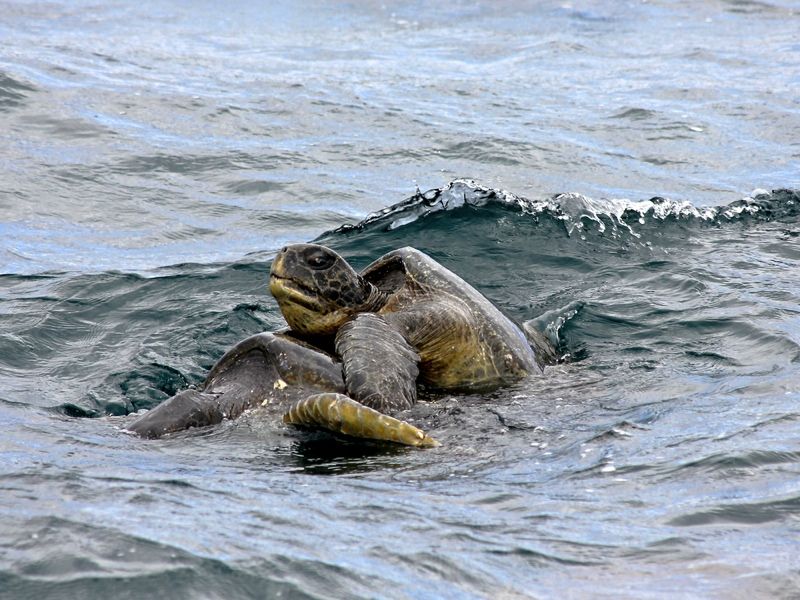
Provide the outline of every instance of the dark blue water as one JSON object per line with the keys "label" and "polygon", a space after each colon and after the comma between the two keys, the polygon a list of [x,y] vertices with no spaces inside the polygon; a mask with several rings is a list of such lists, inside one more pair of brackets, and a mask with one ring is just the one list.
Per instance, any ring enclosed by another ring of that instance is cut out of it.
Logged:
{"label": "dark blue water", "polygon": [[[0,598],[142,597],[633,598],[793,598],[800,589],[800,195],[799,8],[791,2],[455,3],[440,6],[326,2],[216,5],[119,1],[111,4],[0,2],[0,534]],[[265,282],[274,251],[288,242],[316,239],[328,244],[360,267],[398,245],[417,246],[466,279],[517,321],[532,320],[558,334],[568,361],[547,369],[543,376],[488,395],[431,397],[411,415],[444,445],[427,451],[370,446],[295,432],[257,410],[215,427],[144,442],[121,431],[131,418],[201,379],[217,358],[246,335],[284,325]]]}

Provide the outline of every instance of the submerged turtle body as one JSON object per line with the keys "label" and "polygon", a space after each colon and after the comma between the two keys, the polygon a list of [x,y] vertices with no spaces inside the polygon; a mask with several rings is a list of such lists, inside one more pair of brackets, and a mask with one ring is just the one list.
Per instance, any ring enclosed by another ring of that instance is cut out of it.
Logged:
{"label": "submerged turtle body", "polygon": [[283,248],[272,263],[269,286],[289,326],[289,330],[252,336],[229,351],[215,366],[201,390],[181,392],[134,423],[129,429],[150,437],[194,425],[235,417],[247,407],[262,405],[291,406],[284,416],[286,423],[317,427],[353,436],[426,446],[437,443],[413,426],[390,416],[416,403],[418,384],[434,390],[472,392],[490,390],[542,371],[542,364],[556,355],[545,337],[528,340],[521,330],[469,284],[425,254],[411,247],[395,250],[379,258],[359,274],[340,256],[324,246],[300,244]]}

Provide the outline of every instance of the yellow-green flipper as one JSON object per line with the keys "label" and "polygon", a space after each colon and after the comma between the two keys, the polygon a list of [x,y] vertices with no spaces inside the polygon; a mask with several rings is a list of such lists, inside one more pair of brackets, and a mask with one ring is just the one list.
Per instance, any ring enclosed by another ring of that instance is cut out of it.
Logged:
{"label": "yellow-green flipper", "polygon": [[413,425],[370,408],[342,394],[334,393],[323,393],[310,396],[294,404],[283,417],[284,422],[289,424],[323,428],[330,431],[359,438],[393,442],[416,447],[435,447],[441,444]]}

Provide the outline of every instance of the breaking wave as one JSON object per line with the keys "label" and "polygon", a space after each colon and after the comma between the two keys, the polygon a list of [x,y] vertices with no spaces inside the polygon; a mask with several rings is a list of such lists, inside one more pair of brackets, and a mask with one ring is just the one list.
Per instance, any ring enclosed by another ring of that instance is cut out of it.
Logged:
{"label": "breaking wave", "polygon": [[678,221],[717,225],[735,221],[792,219],[800,215],[800,192],[783,188],[771,192],[758,188],[743,198],[721,207],[697,207],[687,200],[679,201],[658,196],[645,200],[613,199],[593,199],[579,193],[562,193],[543,200],[531,200],[504,190],[490,188],[466,179],[457,179],[442,187],[416,193],[407,199],[372,213],[355,225],[343,225],[332,232],[339,234],[376,228],[389,231],[397,229],[443,211],[454,211],[465,208],[501,207],[540,218],[550,218],[562,223],[568,235],[580,234],[592,228],[601,234],[624,232],[639,238],[642,226],[663,221]]}

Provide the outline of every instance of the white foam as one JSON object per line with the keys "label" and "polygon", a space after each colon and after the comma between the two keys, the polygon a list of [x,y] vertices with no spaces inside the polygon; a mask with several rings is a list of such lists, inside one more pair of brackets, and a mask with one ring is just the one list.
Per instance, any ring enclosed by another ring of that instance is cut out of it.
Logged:
{"label": "white foam", "polygon": [[756,189],[748,196],[739,201],[723,207],[696,207],[688,201],[679,201],[659,197],[636,201],[624,198],[594,199],[575,192],[557,194],[551,198],[542,200],[532,200],[518,196],[505,190],[486,187],[468,179],[457,179],[440,189],[433,189],[423,193],[418,190],[415,195],[399,203],[370,214],[355,227],[361,227],[380,221],[388,221],[387,229],[393,230],[436,212],[451,210],[466,206],[482,207],[491,204],[500,204],[518,209],[524,213],[535,215],[546,214],[564,222],[568,235],[578,232],[582,236],[587,225],[594,225],[599,233],[615,236],[622,230],[627,234],[640,238],[635,226],[645,224],[648,220],[685,219],[712,221],[721,217],[728,219],[759,212],[760,208],[756,198],[771,195],[766,190]]}

